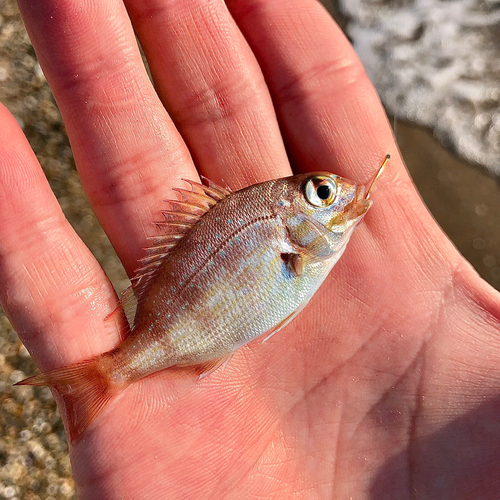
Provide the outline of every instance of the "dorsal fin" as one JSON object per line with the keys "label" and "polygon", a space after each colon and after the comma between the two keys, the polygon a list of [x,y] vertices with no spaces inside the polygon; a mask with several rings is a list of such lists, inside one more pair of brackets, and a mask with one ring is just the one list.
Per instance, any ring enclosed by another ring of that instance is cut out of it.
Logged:
{"label": "dorsal fin", "polygon": [[[204,189],[205,193],[209,195],[208,190],[211,191],[211,196],[215,197],[218,196],[222,199],[232,193],[232,192],[228,185],[223,181],[225,185],[224,187],[219,185],[218,184],[203,176],[201,176],[202,181],[205,182],[209,186],[201,185],[194,183]],[[186,181],[190,183],[192,181]]]}
{"label": "dorsal fin", "polygon": [[[158,269],[170,253],[207,211],[231,193],[230,188],[222,187],[204,177],[203,180],[207,185],[184,179],[191,187],[191,190],[176,188],[172,189],[181,195],[181,200],[164,200],[170,206],[170,210],[162,211],[164,221],[155,223],[159,231],[157,235],[147,238],[151,243],[151,247],[145,248],[146,256],[139,260],[140,265],[131,281],[133,291],[138,304],[146,294]],[[127,318],[131,321],[132,311],[135,316],[135,309],[128,306],[132,301],[129,292],[122,297],[122,306],[127,306]]]}
{"label": "dorsal fin", "polygon": [[215,205],[217,201],[203,193],[197,193],[194,189],[190,191],[178,188],[174,188],[173,191],[177,192],[181,195],[181,199],[183,203],[187,203],[195,206],[205,210]]}

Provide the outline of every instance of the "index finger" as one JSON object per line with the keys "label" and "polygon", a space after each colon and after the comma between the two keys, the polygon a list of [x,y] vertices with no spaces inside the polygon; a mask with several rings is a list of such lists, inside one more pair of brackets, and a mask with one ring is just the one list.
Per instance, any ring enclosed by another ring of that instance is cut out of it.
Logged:
{"label": "index finger", "polygon": [[189,152],[158,97],[147,75],[126,9],[120,0],[97,0],[90,2],[77,2],[70,0],[18,0],[21,13],[41,65],[61,111],[69,137],[82,184],[96,214],[128,273],[132,275],[154,221],[162,206],[162,200],[169,196],[171,187],[181,178],[196,179],[197,174]]}

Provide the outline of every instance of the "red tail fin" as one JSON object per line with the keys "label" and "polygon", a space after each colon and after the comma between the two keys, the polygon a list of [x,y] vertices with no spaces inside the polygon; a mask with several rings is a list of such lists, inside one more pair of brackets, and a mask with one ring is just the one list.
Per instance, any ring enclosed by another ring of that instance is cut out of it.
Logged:
{"label": "red tail fin", "polygon": [[101,357],[97,357],[68,366],[52,370],[29,378],[19,382],[15,385],[50,386],[56,389],[63,397],[69,430],[69,438],[71,443],[76,443],[90,424],[100,413],[108,401],[116,395],[117,391],[111,384],[108,376],[100,368]]}

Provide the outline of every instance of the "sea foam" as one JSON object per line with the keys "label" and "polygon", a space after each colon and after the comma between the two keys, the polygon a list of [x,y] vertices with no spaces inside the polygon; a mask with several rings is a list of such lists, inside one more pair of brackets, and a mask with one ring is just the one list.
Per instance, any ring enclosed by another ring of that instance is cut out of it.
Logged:
{"label": "sea foam", "polygon": [[389,113],[431,127],[442,142],[453,147],[457,153],[471,161],[484,165],[492,172],[500,176],[500,0],[339,0],[340,10],[349,18],[347,33]]}

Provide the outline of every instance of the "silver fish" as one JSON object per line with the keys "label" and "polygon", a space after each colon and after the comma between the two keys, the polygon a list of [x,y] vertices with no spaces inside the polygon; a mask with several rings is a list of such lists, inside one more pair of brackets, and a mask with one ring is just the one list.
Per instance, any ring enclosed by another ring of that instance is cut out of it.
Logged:
{"label": "silver fish", "polygon": [[199,374],[210,373],[242,346],[263,334],[272,335],[292,320],[304,307],[323,282],[344,251],[352,233],[371,205],[370,191],[389,158],[387,156],[368,189],[353,182],[328,172],[303,174],[256,184],[235,192],[207,181],[205,186],[188,180],[191,190],[178,189],[182,200],[169,202],[171,210],[163,212],[165,221],[160,224],[161,233],[154,240],[121,301],[130,319],[130,334],[117,348],[88,360],[41,374],[19,382],[28,385],[49,385],[62,394],[65,404],[71,442],[75,442],[110,400],[132,383],[155,372],[172,367],[195,367]]}

